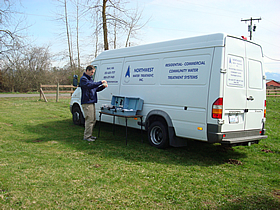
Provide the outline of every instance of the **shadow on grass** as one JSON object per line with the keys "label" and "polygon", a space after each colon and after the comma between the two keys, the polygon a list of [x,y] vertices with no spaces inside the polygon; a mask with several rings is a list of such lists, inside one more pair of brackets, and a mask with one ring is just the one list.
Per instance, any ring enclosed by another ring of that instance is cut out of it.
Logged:
{"label": "shadow on grass", "polygon": [[280,201],[279,198],[275,198],[274,196],[270,196],[263,194],[265,195],[257,195],[245,196],[240,198],[228,200],[230,201],[226,203],[227,204],[221,206],[216,209],[221,210],[225,210],[238,209],[244,209],[248,210],[249,209],[253,210],[258,209],[266,209],[275,210],[279,209],[280,205]]}
{"label": "shadow on grass", "polygon": [[[37,144],[48,141],[53,141],[60,142],[78,150],[92,155],[115,159],[121,159],[132,162],[155,162],[165,164],[191,165],[208,166],[224,164],[228,159],[237,159],[247,157],[246,153],[238,152],[234,148],[226,149],[218,145],[214,145],[197,141],[188,141],[188,147],[176,148],[171,147],[166,149],[158,149],[150,146],[148,142],[147,132],[143,131],[142,135],[144,142],[141,144],[141,134],[140,130],[128,128],[128,145],[125,144],[125,127],[121,126],[115,126],[115,136],[112,131],[113,125],[102,122],[101,126],[100,137],[94,142],[82,141],[83,137],[84,127],[73,125],[72,121],[70,120],[56,121],[51,123],[41,124],[34,126],[28,126],[24,129],[32,133],[35,133],[41,137],[27,140],[26,142]],[[99,122],[96,123],[93,135],[98,135]]]}

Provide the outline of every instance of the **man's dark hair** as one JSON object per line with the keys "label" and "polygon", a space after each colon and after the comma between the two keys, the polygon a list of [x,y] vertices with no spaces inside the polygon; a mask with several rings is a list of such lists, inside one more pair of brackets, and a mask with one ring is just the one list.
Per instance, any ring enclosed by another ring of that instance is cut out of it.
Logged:
{"label": "man's dark hair", "polygon": [[91,71],[94,67],[91,65],[90,65],[86,67],[86,71]]}

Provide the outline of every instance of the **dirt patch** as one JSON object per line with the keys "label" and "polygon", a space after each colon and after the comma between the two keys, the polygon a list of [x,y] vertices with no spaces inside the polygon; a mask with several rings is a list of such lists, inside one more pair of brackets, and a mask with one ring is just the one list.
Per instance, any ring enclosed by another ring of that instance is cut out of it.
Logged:
{"label": "dirt patch", "polygon": [[228,159],[226,162],[229,164],[238,165],[242,165],[243,163],[241,161],[233,159]]}
{"label": "dirt patch", "polygon": [[33,140],[32,142],[42,142],[44,140],[35,139],[37,140]]}
{"label": "dirt patch", "polygon": [[273,196],[280,200],[280,190],[276,190],[272,192]]}
{"label": "dirt patch", "polygon": [[14,126],[11,124],[0,122],[0,124],[2,124],[8,126]]}
{"label": "dirt patch", "polygon": [[265,152],[266,153],[274,153],[274,152],[268,149],[262,149],[261,151]]}

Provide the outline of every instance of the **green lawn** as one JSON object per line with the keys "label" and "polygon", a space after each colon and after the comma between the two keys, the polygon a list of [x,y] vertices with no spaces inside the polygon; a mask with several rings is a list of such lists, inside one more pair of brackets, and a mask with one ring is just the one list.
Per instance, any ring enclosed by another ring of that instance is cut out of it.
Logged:
{"label": "green lawn", "polygon": [[268,139],[262,140],[259,144],[248,147],[235,147],[231,149],[226,149],[218,145],[214,145],[198,142],[190,141],[188,147],[182,148],[172,148],[161,150],[151,147],[147,142],[146,134],[142,145],[140,131],[129,129],[128,146],[125,145],[125,129],[117,126],[116,135],[112,135],[112,125],[102,124],[100,138],[95,142],[83,142],[83,127],[73,125],[69,108],[69,99],[60,99],[60,103],[55,103],[55,98],[47,103],[40,101],[36,98],[0,98],[0,209],[147,209],[280,209],[280,125],[280,99],[270,97],[267,101],[267,121],[266,126]]}

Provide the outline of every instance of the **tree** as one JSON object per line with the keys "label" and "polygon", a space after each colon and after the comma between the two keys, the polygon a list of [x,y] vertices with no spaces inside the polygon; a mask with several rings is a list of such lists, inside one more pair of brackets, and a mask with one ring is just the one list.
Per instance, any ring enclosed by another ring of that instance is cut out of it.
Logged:
{"label": "tree", "polygon": [[78,66],[79,68],[81,64],[80,61],[80,56],[79,41],[79,0],[77,0],[76,3],[76,39],[77,55]]}
{"label": "tree", "polygon": [[[93,6],[88,7],[96,12],[94,13],[102,15],[96,15],[95,18],[98,21],[95,27],[98,30],[102,30],[103,34],[103,38],[104,50],[108,50],[110,45],[110,36],[112,36],[113,49],[117,48],[117,34],[123,34],[127,33],[124,46],[128,46],[129,41],[131,37],[135,35],[137,31],[144,27],[145,24],[140,24],[142,17],[142,12],[138,12],[138,9],[126,9],[127,2],[120,0],[102,0],[93,1]],[[101,18],[99,21],[99,17]]]}
{"label": "tree", "polygon": [[39,89],[39,84],[42,83],[50,82],[50,78],[48,76],[49,71],[51,68],[51,56],[48,47],[29,47],[31,48],[26,48],[19,50],[14,50],[10,55],[6,55],[6,60],[5,58],[2,73],[3,80],[2,85],[2,89],[7,90],[13,92],[15,91],[20,92],[25,92]]}
{"label": "tree", "polygon": [[[65,41],[65,46],[67,46],[67,57],[70,68],[72,68],[73,72],[82,65],[81,59],[85,57],[85,53],[92,61],[92,57],[96,57],[101,51],[113,48],[115,49],[122,46],[129,47],[131,39],[136,37],[136,33],[146,24],[141,24],[142,16],[142,12],[140,12],[136,9],[127,9],[128,4],[123,0],[56,0],[56,2],[60,11],[57,12],[57,20],[64,24],[63,33],[63,41]],[[94,50],[89,49],[90,43],[85,43],[90,40],[94,45]],[[91,20],[91,25],[87,24],[89,23],[88,18]],[[86,36],[91,37],[83,40]],[[84,33],[80,33],[81,30]]]}
{"label": "tree", "polygon": [[73,56],[72,45],[70,32],[68,20],[67,5],[67,0],[64,0],[64,17],[65,21],[66,33],[68,45],[68,50],[70,63],[70,67],[73,68],[74,65],[73,60]]}
{"label": "tree", "polygon": [[[82,51],[83,42],[82,38],[88,33],[88,29],[90,28],[88,22],[90,21],[85,21],[84,17],[88,9],[86,5],[87,0],[56,0],[55,3],[57,7],[56,16],[54,20],[58,22],[64,26],[63,30],[60,34],[61,39],[64,44],[65,41],[65,50],[67,46],[67,53],[61,53],[68,56],[63,57],[63,59],[68,58],[68,64],[73,72],[81,68],[82,62],[81,63],[82,55]],[[80,31],[84,31],[81,37]],[[90,44],[84,44],[84,46],[88,46]],[[84,29],[85,30],[81,30],[81,28]]]}
{"label": "tree", "polygon": [[130,43],[129,40],[130,42],[131,37],[134,37],[137,33],[140,30],[147,24],[149,20],[145,21],[147,22],[143,24],[140,23],[142,16],[142,11],[140,12],[139,13],[138,8],[136,8],[134,12],[129,17],[130,21],[128,21],[127,27],[125,29],[127,33],[127,37],[125,45],[125,47],[129,47]]}
{"label": "tree", "polygon": [[22,25],[22,20],[17,17],[15,17],[16,11],[14,11],[14,3],[9,0],[5,0],[0,2],[0,58],[3,58],[8,53],[12,51],[21,47],[22,47],[23,38],[20,35],[20,31],[21,31],[26,28],[26,27]]}

